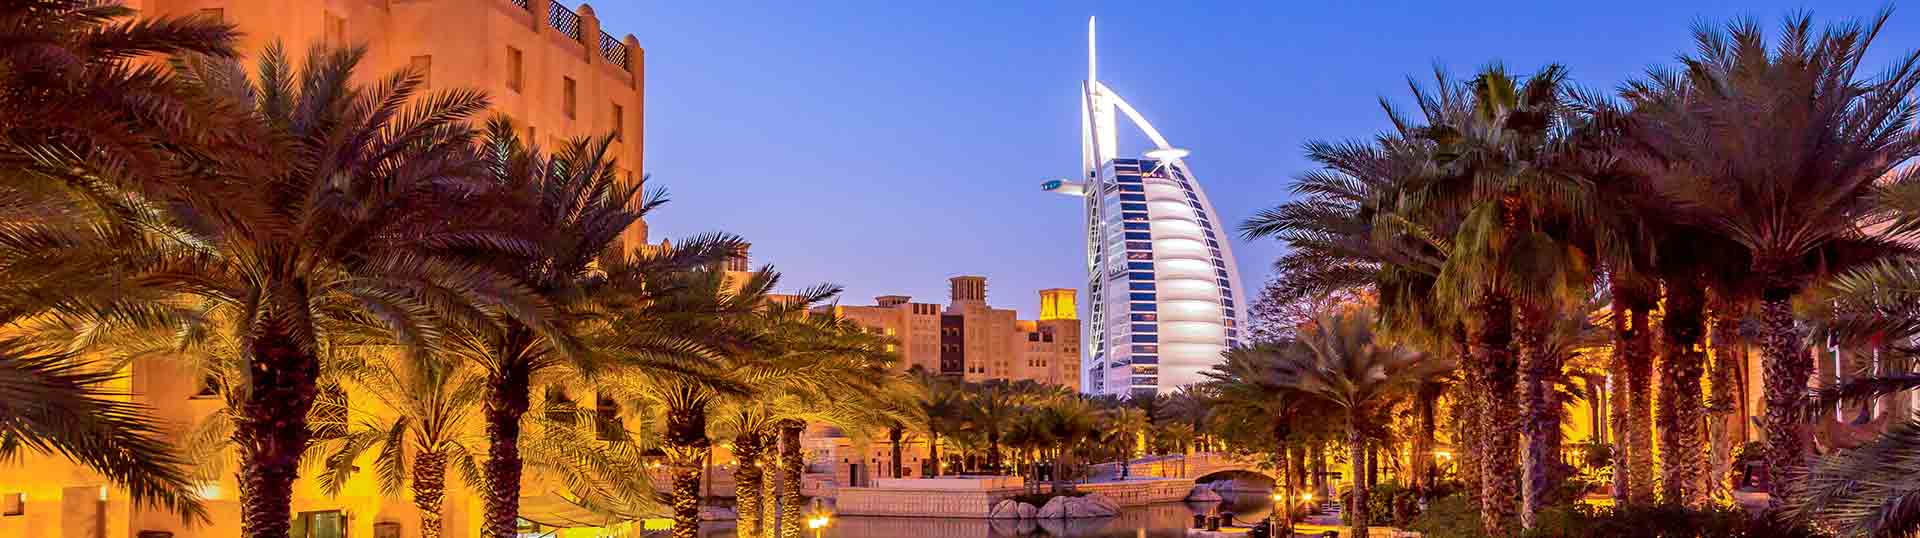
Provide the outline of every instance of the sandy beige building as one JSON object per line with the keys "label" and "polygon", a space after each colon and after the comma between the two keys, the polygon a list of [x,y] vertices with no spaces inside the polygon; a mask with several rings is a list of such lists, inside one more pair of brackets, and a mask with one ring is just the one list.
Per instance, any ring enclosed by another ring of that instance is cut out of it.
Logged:
{"label": "sandy beige building", "polygon": [[[250,58],[277,41],[297,61],[314,45],[364,45],[368,52],[357,74],[364,81],[409,67],[423,74],[430,89],[462,87],[485,90],[491,99],[492,111],[513,117],[529,139],[549,149],[572,137],[614,133],[618,139],[614,151],[624,175],[636,179],[644,168],[644,51],[631,33],[617,38],[617,29],[604,28],[590,5],[572,7],[553,0],[122,0],[145,14],[200,15],[228,21],[244,32],[240,49]],[[645,244],[647,227],[640,223],[621,238],[627,245]]]}
{"label": "sandy beige building", "polygon": [[[235,24],[245,35],[240,46],[249,61],[277,40],[297,61],[314,45],[366,45],[367,53],[357,76],[366,82],[407,67],[422,73],[430,89],[475,87],[490,94],[493,111],[513,117],[532,140],[549,149],[566,138],[614,133],[618,140],[613,150],[625,177],[636,181],[643,165],[644,55],[635,36],[614,37],[587,6],[570,7],[547,0],[123,0],[146,14],[206,16]],[[201,485],[212,524],[189,528],[171,514],[131,506],[124,491],[108,486],[100,476],[63,458],[30,452],[0,464],[0,537],[101,538],[229,537],[239,535],[237,488],[231,475]],[[294,507],[296,535],[306,538],[417,536],[419,516],[409,500],[380,496],[370,473],[362,473],[340,496],[326,496],[311,479],[296,483]],[[134,360],[117,387],[179,433],[223,408],[219,394],[205,390],[200,373],[167,359]],[[445,510],[445,536],[477,535],[482,499],[451,476]],[[357,424],[364,417],[391,416],[374,398],[345,395],[316,404],[316,419],[326,413]],[[542,494],[554,488],[531,483],[524,490],[523,515],[554,509]],[[646,226],[638,223],[621,238],[630,249],[646,244]]]}
{"label": "sandy beige building", "polygon": [[873,306],[833,306],[837,314],[879,331],[899,341],[902,369],[916,368],[973,382],[992,380],[1029,380],[1079,390],[1079,325],[1074,307],[1075,289],[1042,289],[1043,314],[1036,320],[1020,320],[1015,310],[988,306],[986,278],[979,276],[959,276],[951,278],[950,304],[918,303],[903,295],[879,296]]}

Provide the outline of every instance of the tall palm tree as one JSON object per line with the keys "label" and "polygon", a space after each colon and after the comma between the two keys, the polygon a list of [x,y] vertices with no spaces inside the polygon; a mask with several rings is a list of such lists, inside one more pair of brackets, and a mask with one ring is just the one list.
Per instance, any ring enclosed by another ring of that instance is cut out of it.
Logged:
{"label": "tall palm tree", "polygon": [[1920,51],[1902,54],[1892,68],[1867,78],[1859,74],[1862,61],[1890,14],[1884,12],[1866,24],[1840,24],[1816,32],[1809,14],[1788,17],[1772,44],[1756,22],[1745,20],[1696,30],[1697,52],[1682,57],[1683,70],[1655,71],[1644,80],[1630,83],[1624,93],[1636,110],[1634,164],[1687,210],[1676,216],[1748,249],[1753,275],[1760,283],[1760,337],[1766,376],[1767,463],[1778,480],[1769,502],[1776,508],[1789,501],[1803,469],[1806,449],[1796,417],[1803,408],[1810,365],[1803,359],[1803,344],[1795,329],[1791,301],[1816,279],[1895,248],[1861,232],[1862,216],[1869,216],[1877,181],[1908,182],[1913,172],[1894,173],[1895,167],[1920,153],[1920,138],[1913,123],[1915,86],[1920,84]]}
{"label": "tall palm tree", "polygon": [[998,471],[1001,466],[1001,438],[1013,419],[1020,410],[1020,406],[1026,395],[1012,383],[1004,380],[992,380],[971,386],[965,400],[966,423],[984,435],[988,444],[986,466],[990,472]]}
{"label": "tall palm tree", "polygon": [[940,449],[941,435],[955,433],[964,425],[965,399],[958,389],[959,382],[916,368],[910,372],[922,388],[921,393],[926,395],[917,414],[925,422],[915,426],[928,436],[930,468],[924,476],[937,477],[943,473]]}
{"label": "tall palm tree", "polygon": [[1149,428],[1145,412],[1135,407],[1123,406],[1103,410],[1101,423],[1103,430],[1103,445],[1115,449],[1120,458],[1121,468],[1121,475],[1123,479],[1130,475],[1131,463]]}
{"label": "tall palm tree", "polygon": [[[1283,385],[1339,407],[1345,412],[1347,442],[1351,461],[1355,462],[1357,475],[1360,463],[1366,460],[1367,441],[1362,432],[1369,427],[1368,417],[1392,400],[1453,368],[1451,361],[1431,359],[1423,353],[1375,339],[1371,321],[1366,313],[1331,313],[1319,319],[1294,343],[1253,352],[1276,354],[1280,381]],[[1357,476],[1353,482],[1353,505],[1352,526],[1356,535],[1364,535],[1369,522],[1367,481]]]}
{"label": "tall palm tree", "polygon": [[[607,153],[612,137],[570,141],[551,155],[520,140],[510,119],[489,120],[482,154],[487,176],[483,199],[473,202],[512,208],[512,226],[521,233],[528,247],[490,262],[495,269],[510,276],[518,292],[530,295],[556,313],[548,321],[504,309],[469,307],[458,301],[435,302],[455,324],[446,336],[445,352],[473,363],[487,378],[484,416],[490,447],[484,466],[488,481],[482,536],[507,538],[516,534],[520,489],[524,464],[520,446],[522,418],[529,409],[535,376],[562,367],[588,377],[603,369],[698,371],[713,351],[674,332],[657,319],[633,315],[658,289],[645,286],[647,279],[717,260],[742,248],[738,239],[723,235],[697,236],[674,247],[635,252],[616,252],[618,234],[667,201],[663,191],[641,194],[642,183],[617,177],[617,164]],[[595,341],[592,351],[584,348],[579,335],[607,330],[609,318],[619,318],[620,334]]]}
{"label": "tall palm tree", "polygon": [[283,538],[289,532],[292,487],[311,435],[307,417],[318,391],[319,353],[316,304],[355,303],[377,313],[400,340],[417,340],[430,310],[421,300],[429,294],[492,308],[543,327],[549,309],[510,280],[485,267],[480,260],[511,254],[519,244],[507,227],[485,215],[462,216],[456,200],[478,188],[479,162],[470,152],[474,137],[462,120],[487,106],[483,93],[451,89],[415,99],[423,81],[418,75],[401,71],[363,88],[350,82],[364,51],[314,49],[297,70],[274,45],[264,52],[254,81],[234,63],[201,59],[182,62],[178,68],[187,94],[241,115],[231,135],[246,142],[185,150],[179,157],[192,165],[191,184],[147,194],[154,202],[146,216],[165,228],[145,241],[123,243],[120,270],[102,272],[126,279],[104,289],[120,293],[119,304],[149,302],[155,293],[177,293],[206,307],[231,310],[245,364],[235,390],[234,440],[240,452],[243,533],[251,537]]}
{"label": "tall palm tree", "polygon": [[[1483,523],[1490,534],[1510,529],[1514,505],[1510,501],[1530,480],[1514,483],[1521,475],[1510,467],[1518,459],[1519,407],[1494,403],[1514,399],[1523,362],[1545,362],[1543,340],[1554,316],[1553,305],[1566,298],[1582,297],[1591,279],[1587,254],[1570,241],[1570,223],[1586,220],[1590,185],[1563,172],[1568,112],[1563,96],[1567,72],[1554,64],[1522,79],[1495,65],[1482,70],[1469,84],[1473,96],[1471,114],[1424,128],[1435,145],[1435,172],[1412,195],[1416,207],[1457,211],[1465,216],[1453,238],[1453,247],[1435,284],[1440,304],[1466,307],[1479,324],[1472,337],[1474,361],[1487,361],[1482,420],[1487,447],[1482,455]],[[1531,529],[1531,513],[1522,509],[1520,526]]]}

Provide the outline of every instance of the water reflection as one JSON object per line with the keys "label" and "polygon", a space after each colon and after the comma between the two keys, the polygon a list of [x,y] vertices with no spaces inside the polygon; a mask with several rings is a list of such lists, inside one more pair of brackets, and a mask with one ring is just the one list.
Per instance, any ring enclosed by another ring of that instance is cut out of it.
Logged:
{"label": "water reflection", "polygon": [[[1118,517],[1068,520],[990,520],[982,519],[871,517],[849,516],[836,518],[831,526],[820,536],[827,538],[1183,538],[1195,514],[1233,513],[1238,521],[1257,521],[1266,517],[1272,508],[1268,495],[1249,493],[1227,493],[1223,501],[1202,503],[1167,503],[1127,508]],[[732,528],[703,530],[703,538],[723,538],[734,536]]]}

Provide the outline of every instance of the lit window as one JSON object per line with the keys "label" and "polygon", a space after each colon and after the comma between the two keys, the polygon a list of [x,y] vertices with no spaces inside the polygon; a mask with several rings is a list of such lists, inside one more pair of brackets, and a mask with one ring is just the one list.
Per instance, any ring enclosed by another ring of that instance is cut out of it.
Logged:
{"label": "lit window", "polygon": [[25,513],[25,493],[7,493],[5,494],[0,494],[0,516],[19,516]]}
{"label": "lit window", "polygon": [[[523,88],[523,59],[521,50],[512,47],[507,47],[507,86],[511,91],[520,92]],[[533,140],[530,134],[529,141]]]}
{"label": "lit window", "polygon": [[618,103],[614,103],[611,110],[612,122],[613,122],[612,135],[615,141],[624,141],[624,111],[622,106]]}
{"label": "lit window", "polygon": [[431,88],[431,71],[432,57],[428,55],[412,56],[410,62],[410,69],[421,78],[421,88],[426,89]]}
{"label": "lit window", "polygon": [[346,23],[345,19],[331,12],[326,12],[324,18],[324,43],[329,46],[336,47],[345,47],[347,43]]}

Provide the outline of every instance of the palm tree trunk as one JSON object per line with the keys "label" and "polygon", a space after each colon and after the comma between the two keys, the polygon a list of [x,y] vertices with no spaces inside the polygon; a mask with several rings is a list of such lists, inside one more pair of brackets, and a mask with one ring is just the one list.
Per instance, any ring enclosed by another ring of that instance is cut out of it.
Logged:
{"label": "palm tree trunk", "polygon": [[1360,475],[1366,465],[1368,448],[1359,426],[1360,422],[1364,420],[1362,412],[1356,409],[1348,411],[1347,439],[1349,446],[1349,456],[1354,465],[1354,472],[1350,514],[1352,531],[1351,536],[1361,537],[1368,536],[1370,519],[1368,503],[1369,485],[1365,477]]}
{"label": "palm tree trunk", "polygon": [[901,443],[905,433],[904,428],[898,425],[896,425],[888,429],[888,434],[891,447],[891,478],[902,478],[902,464],[903,452]]}
{"label": "palm tree trunk", "polygon": [[1410,482],[1423,498],[1432,488],[1431,478],[1436,422],[1435,404],[1440,395],[1443,385],[1435,383],[1428,383],[1421,386],[1417,403],[1418,419],[1417,433],[1414,438],[1409,456],[1410,464]]}
{"label": "palm tree trunk", "polygon": [[665,451],[671,475],[670,505],[673,522],[672,535],[676,538],[699,538],[701,493],[700,488],[704,462],[712,446],[706,432],[707,418],[704,404],[681,408],[669,408],[666,413],[665,436]]}
{"label": "palm tree trunk", "polygon": [[[489,380],[489,397],[484,411],[490,450],[485,466],[488,491],[485,506],[482,535],[488,538],[514,538],[517,534],[517,524],[521,478],[523,465],[518,445],[522,417],[529,407],[530,374],[525,368],[515,367],[494,374]],[[523,365],[523,362],[513,361],[508,364]]]}
{"label": "palm tree trunk", "polygon": [[1732,491],[1731,478],[1732,456],[1733,446],[1729,421],[1735,419],[1737,396],[1739,340],[1738,333],[1740,322],[1744,315],[1736,300],[1717,298],[1712,312],[1714,318],[1710,340],[1712,348],[1711,391],[1709,398],[1708,434],[1711,448],[1709,473],[1706,479],[1708,496],[1729,499]]}
{"label": "palm tree trunk", "polygon": [[800,440],[805,424],[798,420],[781,420],[780,427],[782,492],[778,500],[786,516],[781,522],[778,530],[780,538],[800,538],[802,517],[801,510],[803,461]]}
{"label": "palm tree trunk", "polygon": [[923,477],[937,477],[941,475],[942,467],[940,458],[939,441],[940,437],[937,431],[930,430],[929,441],[929,457],[930,463]]}
{"label": "palm tree trunk", "polygon": [[735,527],[739,538],[760,538],[764,531],[764,501],[765,473],[761,459],[770,440],[770,436],[763,431],[748,431],[736,435],[733,444],[733,455],[736,461],[734,473],[737,520]]}
{"label": "palm tree trunk", "polygon": [[1652,394],[1652,336],[1648,306],[1634,305],[1631,316],[1633,327],[1628,343],[1626,359],[1628,370],[1628,396],[1625,403],[1629,408],[1630,426],[1625,437],[1630,447],[1626,457],[1633,477],[1628,494],[1630,502],[1639,504],[1652,503],[1654,480]]}
{"label": "palm tree trunk", "polygon": [[1696,281],[1689,279],[1668,279],[1666,313],[1663,322],[1665,348],[1661,376],[1661,392],[1657,400],[1661,423],[1658,428],[1662,461],[1662,500],[1691,507],[1701,506],[1705,500],[1700,490],[1702,457],[1701,420],[1703,415],[1701,381],[1704,368],[1704,352],[1699,344],[1705,331],[1704,296]]}
{"label": "palm tree trunk", "polygon": [[442,506],[445,493],[445,469],[447,457],[443,452],[422,452],[417,455],[412,475],[412,489],[415,507],[420,511],[420,537],[425,538],[439,538],[442,533]]}
{"label": "palm tree trunk", "polygon": [[1799,417],[1805,404],[1807,384],[1811,365],[1795,330],[1791,302],[1794,289],[1775,286],[1763,291],[1761,303],[1761,321],[1760,334],[1764,361],[1766,402],[1764,424],[1767,441],[1766,462],[1770,476],[1769,509],[1776,511],[1786,506],[1804,472],[1805,443]]}
{"label": "palm tree trunk", "polygon": [[1462,373],[1462,383],[1455,399],[1454,418],[1459,430],[1457,451],[1456,473],[1463,486],[1471,504],[1478,505],[1484,488],[1481,471],[1483,457],[1485,436],[1482,429],[1484,402],[1482,397],[1485,391],[1487,375],[1487,366],[1484,356],[1476,352],[1470,342],[1465,323],[1456,323],[1453,330],[1455,344],[1460,356],[1460,369]]}
{"label": "palm tree trunk", "polygon": [[[242,492],[242,535],[251,538],[286,538],[290,533],[292,489],[298,475],[298,464],[309,440],[308,416],[317,393],[318,359],[303,342],[312,342],[312,328],[302,308],[268,310],[281,316],[264,317],[254,324],[251,346],[245,351],[249,369],[249,390],[241,403],[233,435],[241,456],[240,485]],[[296,293],[303,302],[305,293],[303,289]]]}
{"label": "palm tree trunk", "polygon": [[1515,399],[1519,368],[1512,345],[1513,304],[1507,296],[1488,293],[1475,307],[1481,322],[1475,344],[1475,355],[1485,359],[1485,390],[1480,394],[1482,410],[1481,421],[1485,444],[1481,464],[1483,482],[1481,504],[1482,525],[1488,535],[1499,536],[1509,533],[1514,527],[1515,502],[1520,493],[1519,474],[1515,468],[1519,456],[1520,418]]}
{"label": "palm tree trunk", "polygon": [[1613,453],[1611,457],[1613,497],[1616,506],[1623,506],[1629,503],[1629,493],[1633,480],[1632,466],[1628,462],[1628,455],[1632,449],[1631,436],[1631,409],[1628,404],[1634,397],[1629,388],[1630,369],[1627,358],[1631,344],[1631,310],[1616,278],[1610,277],[1610,286],[1614,291],[1610,306],[1612,329],[1612,342],[1609,367],[1608,405],[1609,425],[1613,432],[1612,439]]}
{"label": "palm tree trunk", "polygon": [[1521,372],[1525,418],[1526,451],[1524,457],[1522,500],[1519,518],[1523,529],[1534,529],[1538,511],[1544,507],[1546,498],[1556,482],[1551,474],[1557,455],[1557,439],[1561,434],[1557,399],[1553,395],[1555,381],[1560,377],[1562,357],[1549,348],[1545,339],[1548,325],[1551,321],[1544,313],[1533,309],[1522,309],[1519,321],[1518,344],[1524,355]]}

